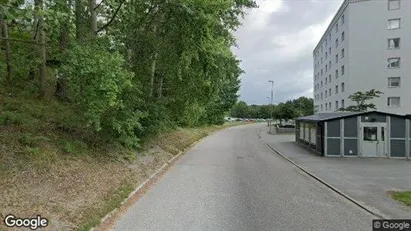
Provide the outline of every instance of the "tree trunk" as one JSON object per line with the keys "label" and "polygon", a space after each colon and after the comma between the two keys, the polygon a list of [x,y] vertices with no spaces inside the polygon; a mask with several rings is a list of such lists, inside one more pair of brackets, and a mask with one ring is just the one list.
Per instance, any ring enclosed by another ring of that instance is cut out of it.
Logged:
{"label": "tree trunk", "polygon": [[156,51],[155,54],[154,53],[151,67],[150,86],[150,94],[149,94],[151,98],[153,96],[154,86],[155,75],[157,60],[158,54]]}
{"label": "tree trunk", "polygon": [[82,14],[83,16],[82,0],[75,0],[75,16],[76,34],[76,38],[79,43],[83,42],[83,29],[82,22],[83,24],[83,19]]}
{"label": "tree trunk", "polygon": [[96,4],[96,0],[89,0],[90,2],[90,7],[91,23],[91,36],[94,37],[95,37],[97,30],[97,21],[96,8],[95,10]]}
{"label": "tree trunk", "polygon": [[[39,69],[39,96],[40,98],[44,97],[45,93],[46,63],[46,57],[45,36],[44,19],[41,15],[38,19],[39,35],[39,40],[38,40],[40,44],[39,51],[40,61],[41,61]],[[38,10],[42,10],[43,8],[43,0],[36,0]]]}
{"label": "tree trunk", "polygon": [[[69,30],[70,32],[69,26],[70,20],[66,20],[68,21],[65,21],[63,25],[62,25],[60,37],[60,51],[63,56],[64,56],[67,51],[69,39]],[[66,90],[67,84],[67,76],[63,75],[59,75],[57,79],[55,96],[56,95],[60,100],[62,100],[66,99],[67,95],[67,88]],[[72,0],[69,0],[67,10],[68,12],[71,8],[72,4]]]}
{"label": "tree trunk", "polygon": [[[154,90],[155,74],[156,69],[157,61],[158,54],[157,51],[153,51],[155,52],[152,57],[153,57],[151,67],[150,85],[150,91],[149,96],[152,97],[153,95]],[[157,26],[155,24],[153,27],[153,31],[155,34],[157,30]],[[158,7],[155,7],[153,13],[156,13],[158,11]]]}
{"label": "tree trunk", "polygon": [[162,94],[163,82],[163,76],[161,76],[159,80],[159,86],[157,90],[157,95],[159,99],[162,98]]}
{"label": "tree trunk", "polygon": [[0,14],[0,22],[2,34],[3,38],[4,36],[5,44],[6,63],[7,67],[7,75],[6,79],[8,84],[11,84],[12,71],[11,60],[11,49],[8,33],[8,28],[7,23],[2,14]]}

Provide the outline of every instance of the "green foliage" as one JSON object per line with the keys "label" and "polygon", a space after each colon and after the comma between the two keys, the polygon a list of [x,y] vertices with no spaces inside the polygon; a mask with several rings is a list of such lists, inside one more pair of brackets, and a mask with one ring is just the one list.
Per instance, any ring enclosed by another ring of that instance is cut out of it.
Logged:
{"label": "green foliage", "polygon": [[[0,10],[8,23],[11,48],[12,86],[22,90],[27,97],[35,97],[38,93],[45,91],[49,99],[56,95],[74,111],[69,113],[60,112],[61,117],[57,118],[54,113],[48,115],[42,107],[25,108],[31,112],[29,118],[19,117],[20,108],[0,113],[0,124],[4,125],[33,124],[37,121],[48,121],[60,132],[74,135],[86,129],[89,134],[99,134],[102,139],[120,143],[129,148],[138,147],[140,139],[156,134],[176,125],[180,125],[193,127],[208,124],[223,124],[225,115],[237,101],[240,84],[239,77],[243,72],[240,67],[240,62],[231,51],[231,47],[235,45],[234,32],[240,25],[246,9],[256,7],[254,0],[207,0],[203,1],[191,0],[165,1],[102,1],[96,9],[90,8],[87,1],[42,1],[26,2],[18,0],[5,5]],[[0,73],[6,73],[5,45],[3,41],[0,51]],[[39,66],[45,62],[47,66],[45,79],[40,78]],[[93,23],[92,13],[96,14],[97,33],[89,28]],[[68,153],[76,152],[72,144],[67,144],[65,148]],[[40,51],[45,47],[47,60],[43,60]],[[43,35],[46,45],[42,46],[39,42]],[[44,30],[39,26],[40,18],[44,23]]]}
{"label": "green foliage", "polygon": [[349,100],[350,99],[356,103],[356,105],[352,105],[345,108],[341,108],[338,110],[343,111],[361,112],[365,112],[371,109],[376,109],[375,104],[371,103],[367,103],[367,102],[376,98],[379,98],[381,94],[383,94],[384,93],[378,90],[373,89],[363,92],[359,91],[349,96]]}
{"label": "green foliage", "polygon": [[88,147],[84,142],[76,140],[72,141],[68,141],[64,142],[64,146],[63,150],[68,153],[72,154],[77,155],[81,154],[87,151]]}
{"label": "green foliage", "polygon": [[64,75],[68,76],[68,88],[71,98],[84,113],[89,125],[93,126],[96,131],[103,131],[119,139],[127,147],[137,147],[138,139],[134,134],[134,129],[139,129],[139,120],[143,115],[135,108],[135,105],[129,105],[130,101],[128,97],[134,97],[138,95],[132,95],[139,92],[135,90],[136,86],[132,84],[133,78],[133,74],[124,68],[124,61],[121,55],[117,53],[110,53],[103,50],[97,46],[77,46],[72,48],[68,54],[64,64],[61,69]]}
{"label": "green foliage", "polygon": [[188,104],[185,109],[182,115],[181,122],[181,124],[186,126],[191,127],[198,126],[200,121],[200,119],[204,114],[206,109],[199,104],[200,103],[194,102],[192,104]]}
{"label": "green foliage", "polygon": [[241,101],[237,103],[232,107],[230,115],[231,117],[240,118],[262,118],[266,119],[273,118],[283,120],[287,120],[302,116],[310,115],[314,113],[313,100],[305,97],[301,97],[294,100],[290,100],[284,103],[281,103],[277,105],[247,105],[245,102]]}

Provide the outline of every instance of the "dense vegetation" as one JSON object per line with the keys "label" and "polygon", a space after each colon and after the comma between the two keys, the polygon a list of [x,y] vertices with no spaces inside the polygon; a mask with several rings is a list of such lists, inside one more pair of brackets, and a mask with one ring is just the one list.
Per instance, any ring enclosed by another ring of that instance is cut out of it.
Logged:
{"label": "dense vegetation", "polygon": [[[7,102],[9,106],[17,110],[0,111],[0,127],[16,123],[22,110],[16,97],[27,99],[38,98],[40,104],[49,110],[60,109],[50,113],[57,128],[67,131],[75,130],[74,125],[85,128],[92,133],[119,143],[126,147],[133,148],[138,146],[140,139],[159,132],[166,127],[181,126],[197,126],[207,124],[218,124],[223,122],[224,114],[236,103],[239,86],[239,77],[242,73],[239,62],[229,49],[236,44],[232,33],[238,28],[245,9],[257,6],[253,0],[103,0],[99,2],[95,0],[36,0],[32,1],[16,0],[1,0],[0,15],[0,104]],[[65,118],[58,118],[66,114]]]}
{"label": "dense vegetation", "polygon": [[272,118],[280,120],[287,120],[295,118],[301,116],[311,115],[314,113],[313,102],[311,98],[301,97],[294,100],[289,100],[284,103],[281,103],[277,105],[247,105],[245,102],[241,101],[235,104],[232,109],[230,115],[231,117],[240,118],[263,118],[265,119]]}

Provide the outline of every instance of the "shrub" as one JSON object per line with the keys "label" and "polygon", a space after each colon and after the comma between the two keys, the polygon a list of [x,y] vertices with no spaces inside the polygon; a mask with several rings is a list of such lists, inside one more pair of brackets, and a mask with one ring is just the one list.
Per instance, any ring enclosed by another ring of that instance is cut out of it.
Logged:
{"label": "shrub", "polygon": [[64,145],[64,151],[71,154],[81,154],[85,152],[88,148],[87,144],[83,143],[85,142],[77,141],[66,141]]}
{"label": "shrub", "polygon": [[134,147],[138,145],[138,139],[135,134],[135,130],[141,129],[139,121],[143,114],[138,109],[135,102],[139,102],[136,81],[132,85],[133,79],[133,73],[124,68],[124,59],[120,54],[108,52],[96,45],[91,45],[86,47],[80,46],[76,46],[70,49],[61,70],[68,78],[68,87],[69,97],[84,114],[88,122],[88,125],[93,127],[96,131],[102,132],[107,134],[127,147]]}

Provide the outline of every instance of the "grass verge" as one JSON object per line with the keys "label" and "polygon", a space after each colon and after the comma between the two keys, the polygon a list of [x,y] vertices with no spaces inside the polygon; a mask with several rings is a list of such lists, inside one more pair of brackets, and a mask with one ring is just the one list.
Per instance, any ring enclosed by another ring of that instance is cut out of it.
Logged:
{"label": "grass verge", "polygon": [[407,205],[407,206],[411,206],[411,191],[407,191],[403,192],[393,192],[392,195],[393,199],[394,199],[403,203]]}

